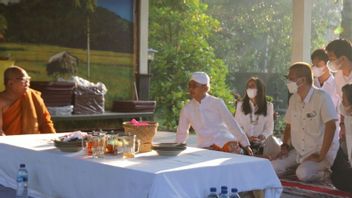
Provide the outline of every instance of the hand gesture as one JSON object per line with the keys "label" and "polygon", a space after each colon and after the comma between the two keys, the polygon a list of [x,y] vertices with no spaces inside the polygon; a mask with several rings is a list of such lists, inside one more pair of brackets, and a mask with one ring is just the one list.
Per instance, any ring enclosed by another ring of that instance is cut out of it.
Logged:
{"label": "hand gesture", "polygon": [[247,146],[243,148],[245,151],[247,155],[252,156],[254,155],[252,149],[251,150],[250,146]]}
{"label": "hand gesture", "polygon": [[259,141],[259,138],[255,136],[250,136],[249,139],[250,142],[254,142],[255,143]]}

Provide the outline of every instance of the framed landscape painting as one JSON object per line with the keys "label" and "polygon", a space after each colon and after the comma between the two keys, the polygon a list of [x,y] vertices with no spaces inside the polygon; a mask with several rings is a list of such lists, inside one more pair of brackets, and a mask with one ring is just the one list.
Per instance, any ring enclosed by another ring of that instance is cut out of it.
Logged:
{"label": "framed landscape painting", "polygon": [[69,79],[72,75],[78,76],[92,82],[102,82],[107,86],[106,102],[105,106],[109,109],[113,100],[131,99],[133,95],[133,86],[137,51],[135,43],[136,33],[135,23],[136,16],[134,16],[136,4],[135,0],[34,0],[0,0],[0,55],[1,77],[3,69],[12,64],[25,68],[34,81],[47,81],[59,78]]}

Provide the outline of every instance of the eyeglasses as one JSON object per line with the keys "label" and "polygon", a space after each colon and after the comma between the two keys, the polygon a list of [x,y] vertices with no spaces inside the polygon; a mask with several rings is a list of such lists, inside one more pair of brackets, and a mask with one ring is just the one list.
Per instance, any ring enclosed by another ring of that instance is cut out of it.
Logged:
{"label": "eyeglasses", "polygon": [[18,77],[14,79],[19,80],[22,82],[29,82],[31,79],[32,78],[28,76],[26,77]]}

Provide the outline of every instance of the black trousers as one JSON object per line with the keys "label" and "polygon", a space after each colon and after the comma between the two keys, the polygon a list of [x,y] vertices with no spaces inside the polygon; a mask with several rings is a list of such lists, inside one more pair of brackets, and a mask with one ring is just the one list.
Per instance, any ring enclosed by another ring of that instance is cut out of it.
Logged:
{"label": "black trousers", "polygon": [[352,194],[352,168],[348,160],[347,156],[340,147],[338,151],[334,162],[332,167],[331,168],[332,171],[331,178],[333,185],[337,188],[344,191],[351,192]]}

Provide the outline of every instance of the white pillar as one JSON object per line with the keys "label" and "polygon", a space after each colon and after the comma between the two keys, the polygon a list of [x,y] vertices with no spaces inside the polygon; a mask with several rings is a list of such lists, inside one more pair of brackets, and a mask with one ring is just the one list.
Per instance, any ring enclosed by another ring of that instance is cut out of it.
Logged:
{"label": "white pillar", "polygon": [[293,41],[292,48],[292,55],[291,59],[292,63],[299,61],[302,61],[310,63],[311,43],[311,18],[312,4],[312,0],[292,0],[293,6],[293,18],[292,43]]}
{"label": "white pillar", "polygon": [[140,25],[139,30],[140,28],[139,36],[140,40],[139,53],[140,54],[139,61],[139,74],[148,74],[148,33],[149,13],[149,0],[141,0],[140,3],[141,8],[140,9]]}

